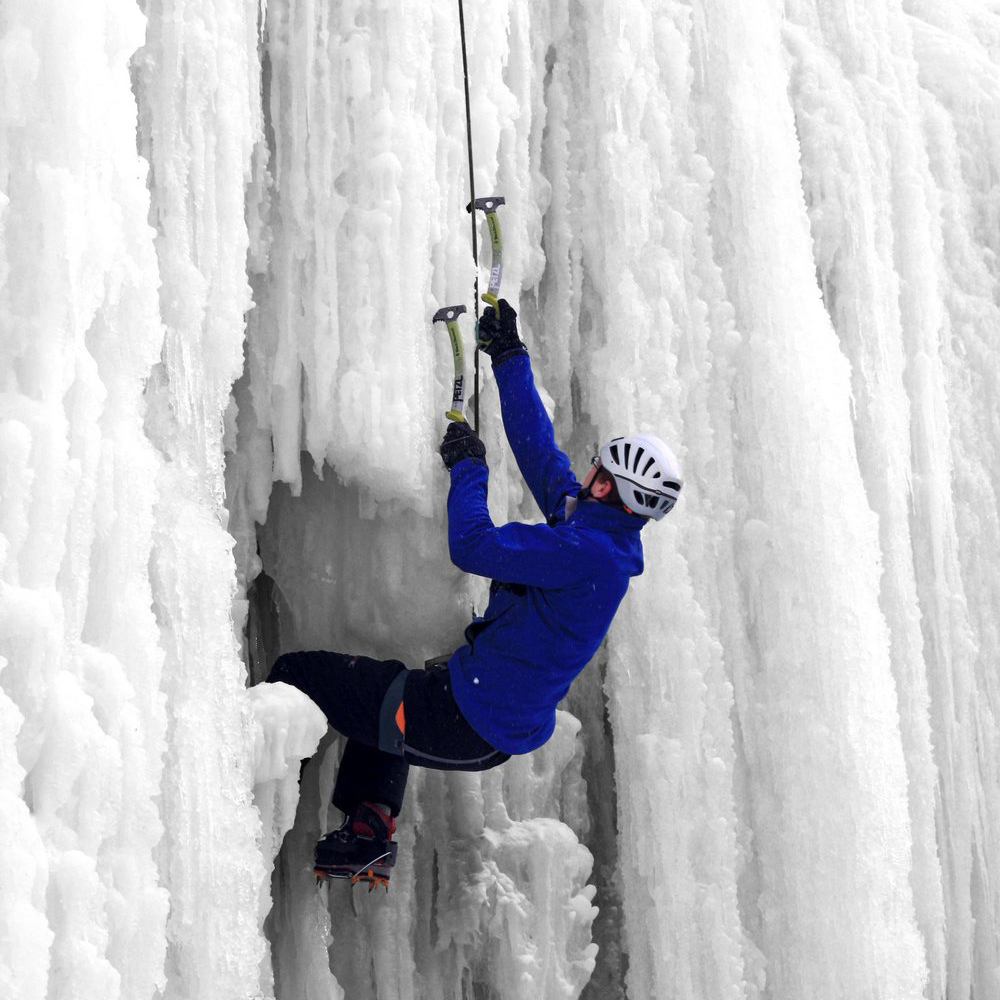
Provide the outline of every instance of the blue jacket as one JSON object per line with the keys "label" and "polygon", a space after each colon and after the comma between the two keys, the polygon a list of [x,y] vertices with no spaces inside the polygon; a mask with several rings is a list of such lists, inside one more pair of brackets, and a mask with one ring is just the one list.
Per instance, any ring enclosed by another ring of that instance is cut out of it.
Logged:
{"label": "blue jacket", "polygon": [[458,705],[475,732],[499,750],[513,754],[529,752],[545,743],[554,730],[556,707],[601,644],[632,577],[644,571],[640,531],[646,520],[596,502],[582,502],[567,519],[565,502],[581,490],[565,454],[555,445],[553,428],[536,391],[527,355],[516,355],[495,366],[505,430],[521,474],[547,519],[545,524],[511,523],[498,527],[492,523],[487,506],[488,469],[485,462],[468,457],[453,465],[448,501],[449,543],[451,559],[463,571],[492,578],[491,597],[483,618],[475,618],[465,631],[466,642],[449,660],[453,692]]}

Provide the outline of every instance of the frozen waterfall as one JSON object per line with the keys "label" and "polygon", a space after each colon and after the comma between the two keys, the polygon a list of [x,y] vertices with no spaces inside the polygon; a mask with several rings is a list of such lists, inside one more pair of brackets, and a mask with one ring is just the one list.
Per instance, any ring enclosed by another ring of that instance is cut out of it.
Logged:
{"label": "frozen waterfall", "polygon": [[[1000,994],[1000,218],[1000,1],[978,0],[465,0],[477,194],[504,194],[505,283],[561,444],[581,471],[600,440],[630,430],[654,431],[676,447],[687,476],[678,510],[644,532],[646,560],[599,655],[575,684],[546,747],[481,775],[412,771],[390,894],[316,885],[309,871],[314,840],[340,820],[328,803],[340,745],[308,698],[283,685],[256,687],[280,651],[319,647],[420,663],[454,648],[489,582],[461,574],[448,560],[444,507],[448,478],[437,455],[452,378],[448,340],[429,321],[440,305],[472,301],[465,110],[457,3],[407,0],[0,0],[0,999],[74,1000],[995,1000]],[[479,395],[494,521],[539,519],[505,443],[488,364]]]}

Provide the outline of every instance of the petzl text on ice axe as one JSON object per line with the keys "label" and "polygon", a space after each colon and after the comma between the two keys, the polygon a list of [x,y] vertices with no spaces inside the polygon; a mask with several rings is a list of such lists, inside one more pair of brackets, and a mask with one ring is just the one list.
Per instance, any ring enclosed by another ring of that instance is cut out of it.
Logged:
{"label": "petzl text on ice axe", "polygon": [[458,319],[466,310],[465,305],[454,305],[441,308],[434,314],[433,323],[445,322],[449,333],[454,363],[454,375],[452,407],[446,414],[447,419],[454,421],[467,421],[464,412],[465,393],[464,353]]}
{"label": "petzl text on ice axe", "polygon": [[495,308],[497,307],[503,269],[503,257],[502,234],[496,209],[505,204],[505,199],[500,196],[491,196],[477,199],[466,207],[470,213],[475,209],[485,212],[491,239],[491,267],[488,291],[481,296],[483,300]]}

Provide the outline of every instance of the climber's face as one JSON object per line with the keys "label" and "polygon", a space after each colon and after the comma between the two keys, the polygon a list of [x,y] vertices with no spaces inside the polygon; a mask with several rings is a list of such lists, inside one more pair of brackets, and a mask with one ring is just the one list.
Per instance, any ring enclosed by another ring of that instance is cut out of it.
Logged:
{"label": "climber's face", "polygon": [[600,459],[596,456],[591,459],[591,465],[582,483],[583,489],[590,489],[590,496],[598,500],[602,499],[611,492],[611,483],[608,476],[598,479],[598,475],[601,470],[601,466]]}

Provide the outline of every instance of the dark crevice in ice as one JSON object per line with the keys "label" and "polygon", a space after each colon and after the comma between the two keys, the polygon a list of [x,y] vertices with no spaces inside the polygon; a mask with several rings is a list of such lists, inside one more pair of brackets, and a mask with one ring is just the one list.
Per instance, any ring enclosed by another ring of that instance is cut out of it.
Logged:
{"label": "dark crevice in ice", "polygon": [[624,985],[628,959],[622,935],[624,917],[619,872],[617,792],[615,782],[615,751],[604,686],[607,666],[606,650],[603,646],[595,659],[575,681],[564,707],[581,720],[584,751],[582,771],[587,790],[587,809],[590,825],[582,840],[594,857],[594,869],[591,879],[597,890],[594,902],[599,911],[592,928],[593,939],[599,948],[594,973],[581,994],[581,1000],[625,1000]]}
{"label": "dark crevice in ice", "polygon": [[250,586],[247,594],[248,612],[246,631],[246,648],[248,675],[248,684],[252,686],[265,680],[274,662],[281,653],[281,620],[287,621],[291,611],[275,580],[263,569]]}

